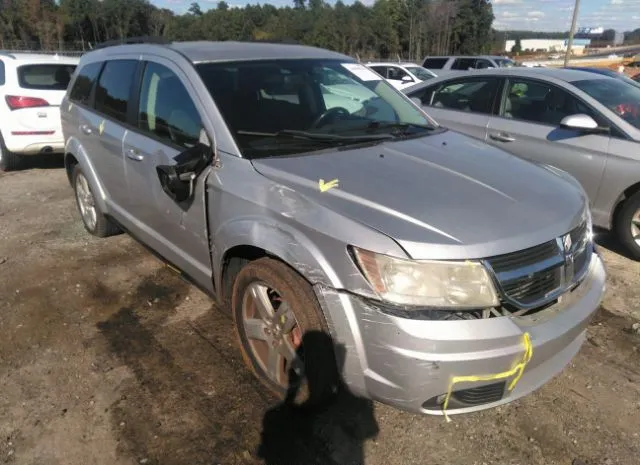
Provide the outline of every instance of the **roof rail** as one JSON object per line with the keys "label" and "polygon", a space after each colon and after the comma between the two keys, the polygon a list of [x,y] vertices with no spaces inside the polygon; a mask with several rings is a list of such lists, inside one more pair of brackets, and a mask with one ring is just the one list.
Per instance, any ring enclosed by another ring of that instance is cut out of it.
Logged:
{"label": "roof rail", "polygon": [[15,55],[13,53],[2,51],[0,51],[0,56],[4,56],[12,59],[16,59]]}
{"label": "roof rail", "polygon": [[123,45],[130,44],[152,44],[167,45],[173,42],[165,38],[156,36],[142,36],[140,37],[134,37],[119,39],[110,40],[96,45],[91,50],[95,50],[113,46]]}

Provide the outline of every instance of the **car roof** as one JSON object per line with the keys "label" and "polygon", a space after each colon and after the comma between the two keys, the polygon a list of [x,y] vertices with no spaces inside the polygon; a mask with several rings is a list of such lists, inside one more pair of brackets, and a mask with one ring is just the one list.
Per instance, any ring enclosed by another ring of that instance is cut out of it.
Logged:
{"label": "car roof", "polygon": [[390,61],[388,62],[367,62],[366,65],[369,66],[374,66],[378,65],[385,66],[391,66],[412,67],[421,67],[418,64],[410,62],[394,62]]}
{"label": "car roof", "polygon": [[[540,67],[531,68],[527,67],[511,67],[509,68],[496,68],[471,71],[468,75],[479,75],[483,74],[496,75],[504,75],[535,78],[538,77],[546,77],[567,82],[573,82],[588,79],[609,79],[609,76],[599,73],[594,73],[590,71],[562,68]],[[444,75],[448,77],[462,77],[458,75]]]}
{"label": "car roof", "polygon": [[115,45],[99,49],[88,54],[103,53],[108,55],[123,52],[143,53],[152,49],[173,50],[181,54],[193,63],[240,61],[288,59],[335,59],[345,61],[354,62],[354,59],[345,55],[315,47],[280,43],[258,42],[223,41],[187,41],[183,42],[170,42],[165,44],[143,43]]}
{"label": "car roof", "polygon": [[17,64],[32,63],[40,63],[44,64],[46,63],[77,64],[80,58],[54,54],[19,53],[13,53],[0,51],[0,58],[5,58],[6,62],[9,60]]}
{"label": "car roof", "polygon": [[495,68],[469,71],[462,74],[445,74],[411,86],[403,90],[404,93],[412,92],[438,83],[456,79],[487,75],[494,76],[512,76],[526,78],[534,78],[546,77],[570,83],[583,80],[587,80],[612,79],[612,77],[598,73],[594,73],[589,71],[560,68],[542,68],[512,67],[510,68]]}

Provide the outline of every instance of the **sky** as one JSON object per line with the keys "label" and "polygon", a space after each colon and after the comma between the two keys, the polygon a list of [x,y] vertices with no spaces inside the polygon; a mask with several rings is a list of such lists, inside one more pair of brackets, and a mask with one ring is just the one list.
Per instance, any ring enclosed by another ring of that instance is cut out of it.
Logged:
{"label": "sky", "polygon": [[[567,31],[570,27],[575,0],[493,0],[493,4],[495,19],[493,27],[500,30]],[[640,0],[580,0],[579,14],[577,23],[577,27],[601,27],[623,31],[631,30],[640,27]],[[151,0],[151,2],[160,7],[170,8],[178,13],[185,13],[193,0]],[[293,0],[226,0],[228,4],[241,6],[247,3],[270,3],[277,6],[293,4]],[[218,0],[199,0],[199,4],[203,10],[213,7],[217,4]],[[373,0],[360,0],[366,4],[374,3]],[[350,0],[344,0],[347,4]]]}

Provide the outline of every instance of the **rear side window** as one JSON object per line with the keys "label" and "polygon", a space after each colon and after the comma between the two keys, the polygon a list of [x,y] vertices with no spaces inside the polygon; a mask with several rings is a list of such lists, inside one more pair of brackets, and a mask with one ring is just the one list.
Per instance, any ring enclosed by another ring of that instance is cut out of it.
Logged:
{"label": "rear side window", "polygon": [[425,68],[430,69],[441,69],[444,67],[448,60],[448,58],[444,57],[446,58],[429,58],[425,60],[422,66]]}
{"label": "rear side window", "polygon": [[437,88],[431,87],[429,92],[425,92],[420,97],[423,104],[445,109],[486,114],[492,114],[493,104],[499,84],[499,79],[488,77],[486,78],[475,78],[452,81],[441,84]]}
{"label": "rear side window", "polygon": [[128,105],[134,78],[138,64],[138,60],[115,60],[106,62],[98,83],[95,94],[95,109],[100,112],[119,121],[123,122],[127,121]]}
{"label": "rear side window", "polygon": [[24,89],[41,90],[54,90],[65,91],[69,84],[72,75],[75,70],[75,66],[66,64],[32,64],[19,66],[17,70],[19,86]]}
{"label": "rear side window", "polygon": [[451,68],[451,69],[458,70],[467,70],[471,68],[475,68],[476,60],[477,59],[471,58],[459,58],[457,59],[456,59]]}
{"label": "rear side window", "polygon": [[85,105],[89,103],[91,92],[102,66],[101,62],[96,63],[91,63],[81,68],[69,95],[70,100]]}
{"label": "rear side window", "polygon": [[5,65],[3,61],[1,59],[0,62],[0,86],[4,85],[5,83]]}

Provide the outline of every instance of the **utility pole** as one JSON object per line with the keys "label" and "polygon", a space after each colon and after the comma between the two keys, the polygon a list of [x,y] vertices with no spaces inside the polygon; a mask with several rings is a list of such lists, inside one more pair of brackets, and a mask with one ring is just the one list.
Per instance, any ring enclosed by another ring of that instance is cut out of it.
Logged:
{"label": "utility pole", "polygon": [[573,39],[575,32],[578,14],[580,0],[575,0],[575,4],[573,14],[572,22],[566,51],[564,61],[564,67],[568,66],[570,56],[572,51]]}

